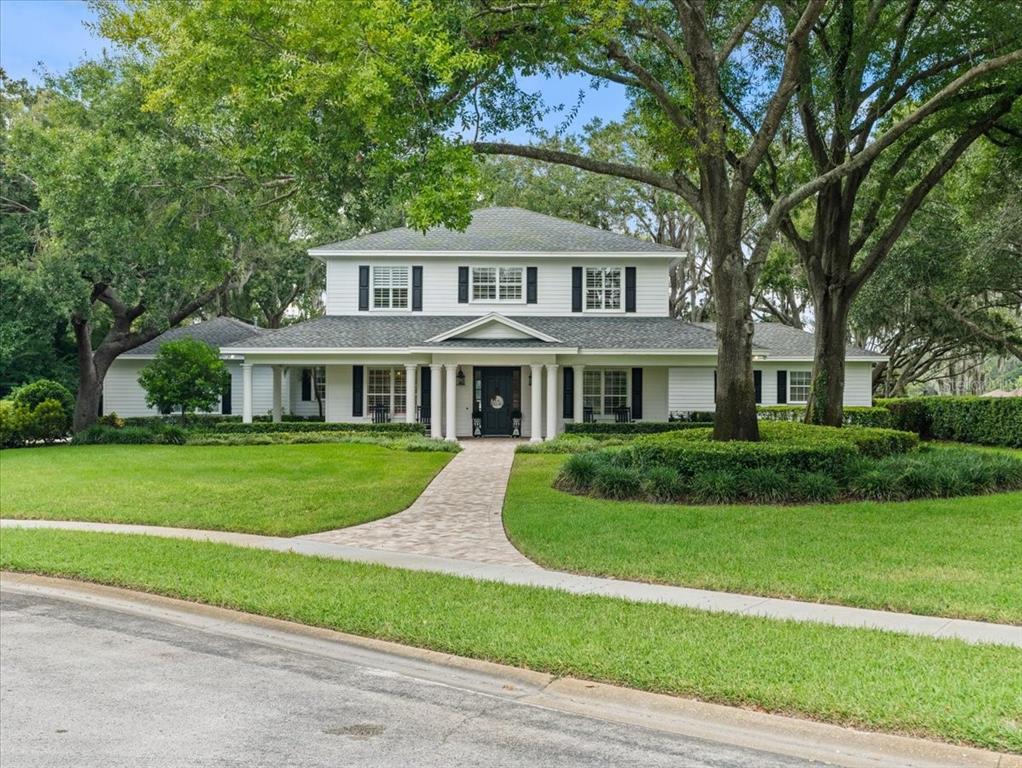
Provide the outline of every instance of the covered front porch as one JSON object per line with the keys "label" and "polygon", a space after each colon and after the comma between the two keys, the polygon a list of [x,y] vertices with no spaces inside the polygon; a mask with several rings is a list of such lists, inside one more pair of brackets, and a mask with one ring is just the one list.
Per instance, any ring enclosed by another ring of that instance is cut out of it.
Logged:
{"label": "covered front porch", "polygon": [[293,411],[294,397],[285,396],[286,379],[308,381],[315,396],[321,399],[326,422],[422,423],[431,437],[451,440],[470,437],[520,437],[535,441],[556,437],[568,422],[593,421],[667,420],[668,414],[668,368],[663,365],[633,366],[623,359],[584,359],[572,349],[560,354],[547,350],[506,352],[468,349],[459,352],[403,353],[369,352],[290,355],[278,353],[247,354],[242,364],[242,419],[249,423],[255,414],[253,410],[252,382],[261,366],[272,370],[272,419],[277,422]]}

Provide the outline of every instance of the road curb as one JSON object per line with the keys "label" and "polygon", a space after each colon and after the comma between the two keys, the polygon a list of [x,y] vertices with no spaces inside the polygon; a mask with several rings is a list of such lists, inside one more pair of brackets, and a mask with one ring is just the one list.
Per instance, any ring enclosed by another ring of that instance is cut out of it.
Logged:
{"label": "road curb", "polygon": [[979,768],[1022,768],[1022,757],[921,739],[860,730],[570,678],[557,678],[548,674],[335,631],[147,593],[70,580],[0,571],[0,587],[3,591],[37,595],[94,605],[98,608],[134,614],[290,650],[373,666],[394,673],[550,710],[803,759],[816,760],[850,768],[947,768],[951,766],[975,766]]}

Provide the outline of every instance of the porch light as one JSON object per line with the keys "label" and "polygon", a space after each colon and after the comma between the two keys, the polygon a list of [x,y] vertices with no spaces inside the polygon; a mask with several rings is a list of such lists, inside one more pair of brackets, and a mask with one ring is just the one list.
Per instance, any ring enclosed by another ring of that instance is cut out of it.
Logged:
{"label": "porch light", "polygon": [[458,386],[464,386],[466,379],[465,374],[460,365],[459,365],[457,369],[456,378],[456,382]]}

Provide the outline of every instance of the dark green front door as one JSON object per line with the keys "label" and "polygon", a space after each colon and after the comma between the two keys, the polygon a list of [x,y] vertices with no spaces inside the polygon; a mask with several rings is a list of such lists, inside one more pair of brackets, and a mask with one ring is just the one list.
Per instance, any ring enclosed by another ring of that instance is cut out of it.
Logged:
{"label": "dark green front door", "polygon": [[486,367],[481,369],[481,377],[482,435],[510,436],[512,429],[511,417],[513,394],[513,377],[511,368]]}

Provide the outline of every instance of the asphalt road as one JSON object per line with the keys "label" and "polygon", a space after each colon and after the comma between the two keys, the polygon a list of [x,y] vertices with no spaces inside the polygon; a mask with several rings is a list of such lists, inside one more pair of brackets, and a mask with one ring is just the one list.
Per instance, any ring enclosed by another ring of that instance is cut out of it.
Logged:
{"label": "asphalt road", "polygon": [[454,676],[450,683],[406,674],[398,663],[390,669],[385,659],[329,658],[174,623],[172,615],[165,619],[135,615],[45,596],[5,592],[0,611],[0,764],[5,768],[28,766],[133,766],[402,766],[525,766],[532,768],[571,766],[757,766],[807,766],[813,763],[558,712],[460,686]]}

